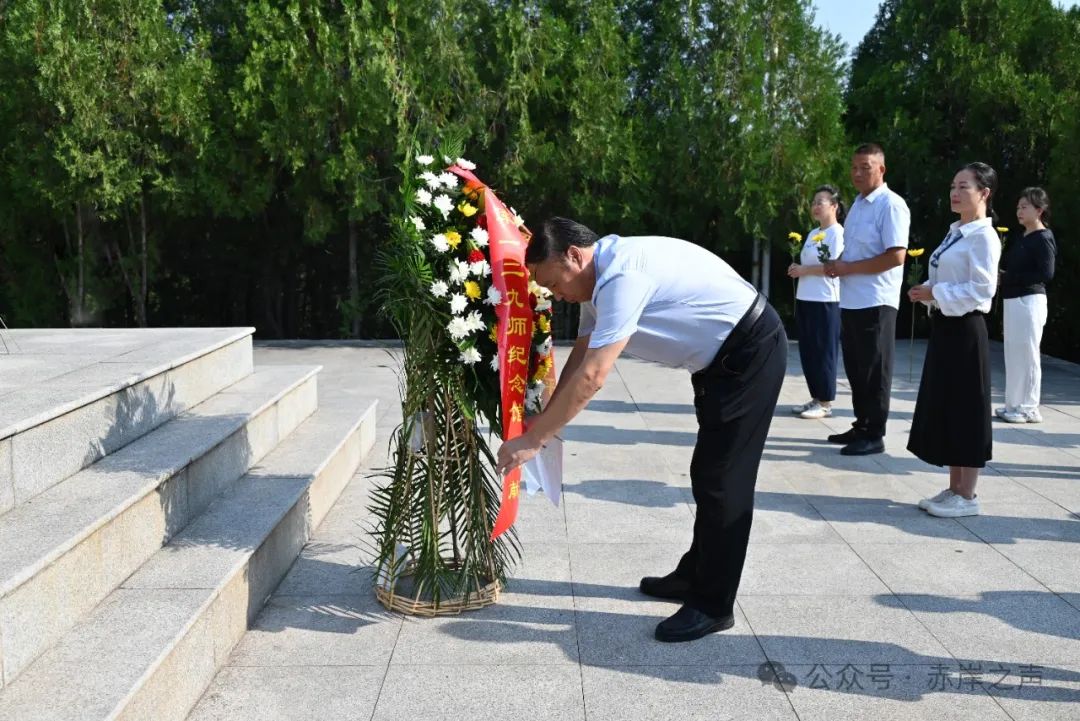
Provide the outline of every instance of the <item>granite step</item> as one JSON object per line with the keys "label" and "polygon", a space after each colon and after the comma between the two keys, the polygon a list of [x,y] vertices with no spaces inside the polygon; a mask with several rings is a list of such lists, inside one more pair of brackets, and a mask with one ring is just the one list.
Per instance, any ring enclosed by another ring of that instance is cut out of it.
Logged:
{"label": "granite step", "polygon": [[24,669],[214,500],[317,409],[317,366],[275,366],[259,370],[206,401],[0,517],[0,687],[14,680]]}
{"label": "granite step", "polygon": [[359,410],[351,401],[321,408],[148,561],[0,694],[0,721],[182,721],[192,708],[348,481],[374,441],[375,402]]}
{"label": "granite step", "polygon": [[11,352],[0,354],[0,515],[28,500],[252,373],[252,328],[191,328],[187,329],[95,329],[17,330],[8,332]]}

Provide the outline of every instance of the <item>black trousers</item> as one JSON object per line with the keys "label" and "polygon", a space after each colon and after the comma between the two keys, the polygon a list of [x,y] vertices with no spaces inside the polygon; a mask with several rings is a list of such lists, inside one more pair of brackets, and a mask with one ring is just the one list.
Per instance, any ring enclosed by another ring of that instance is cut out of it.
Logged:
{"label": "black trousers", "polygon": [[846,373],[851,389],[855,419],[852,425],[864,438],[878,439],[884,436],[889,411],[895,351],[895,333],[897,310],[887,305],[861,309],[841,309],[841,346]]}
{"label": "black trousers", "polygon": [[840,311],[838,302],[808,301],[796,300],[796,315],[800,358],[803,371],[811,397],[820,401],[834,401],[836,394],[837,365],[840,341]]}
{"label": "black trousers", "polygon": [[777,313],[767,304],[758,320],[740,333],[738,325],[710,366],[692,376],[699,429],[690,469],[693,495],[697,506],[692,545],[680,561],[674,574],[690,581],[692,592],[686,603],[712,616],[731,615],[745,559],[752,521],[755,484],[764,446],[786,370],[787,338]]}

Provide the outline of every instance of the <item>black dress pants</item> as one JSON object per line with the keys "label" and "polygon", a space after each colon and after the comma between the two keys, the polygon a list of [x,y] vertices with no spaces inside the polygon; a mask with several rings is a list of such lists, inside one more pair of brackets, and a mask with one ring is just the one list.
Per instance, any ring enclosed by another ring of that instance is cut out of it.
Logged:
{"label": "black dress pants", "polygon": [[895,335],[897,310],[889,306],[876,306],[868,309],[841,309],[841,343],[843,360],[852,395],[852,402],[855,419],[852,425],[863,438],[883,439],[889,410],[895,351]]}
{"label": "black dress pants", "polygon": [[787,338],[777,313],[767,304],[758,319],[746,328],[737,326],[710,367],[692,375],[699,429],[691,463],[691,480],[696,509],[692,546],[679,562],[675,575],[689,581],[692,589],[687,604],[712,616],[731,615],[745,559],[751,526],[757,472],[787,366]]}

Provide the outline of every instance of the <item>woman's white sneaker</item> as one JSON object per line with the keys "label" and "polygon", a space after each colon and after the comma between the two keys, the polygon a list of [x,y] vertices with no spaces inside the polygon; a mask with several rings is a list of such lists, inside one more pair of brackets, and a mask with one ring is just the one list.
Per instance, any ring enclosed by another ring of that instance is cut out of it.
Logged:
{"label": "woman's white sneaker", "polygon": [[812,405],[801,412],[799,416],[804,419],[822,419],[832,416],[832,412],[831,405],[824,405],[817,401],[813,401]]}
{"label": "woman's white sneaker", "polygon": [[814,406],[818,402],[814,399],[812,399],[801,405],[793,406],[791,410],[793,414],[798,415],[804,412]]}
{"label": "woman's white sneaker", "polygon": [[939,503],[954,495],[951,489],[946,489],[933,496],[928,498],[924,498],[919,501],[917,505],[922,510],[927,510],[928,506],[933,503]]}
{"label": "woman's white sneaker", "polygon": [[997,407],[994,412],[997,417],[1004,419],[1005,415],[1009,413],[1013,412],[1013,409],[1007,406]]}
{"label": "woman's white sneaker", "polygon": [[932,516],[947,518],[951,518],[980,515],[980,505],[976,496],[968,500],[961,495],[953,494],[941,502],[928,504],[926,510]]}
{"label": "woman's white sneaker", "polygon": [[1016,410],[1006,412],[1001,418],[1010,423],[1041,423],[1043,419],[1038,410],[1035,409],[1030,411]]}

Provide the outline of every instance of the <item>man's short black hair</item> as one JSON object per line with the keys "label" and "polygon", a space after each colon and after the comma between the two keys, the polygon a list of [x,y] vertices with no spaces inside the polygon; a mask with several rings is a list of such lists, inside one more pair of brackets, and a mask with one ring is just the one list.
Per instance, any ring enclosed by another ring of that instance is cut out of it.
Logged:
{"label": "man's short black hair", "polygon": [[525,260],[530,265],[541,263],[553,256],[565,254],[571,245],[583,248],[591,246],[600,238],[595,232],[583,225],[570,219],[556,216],[545,220],[534,233],[527,248]]}
{"label": "man's short black hair", "polygon": [[859,144],[852,155],[877,155],[883,158],[885,154],[881,145],[871,142]]}

